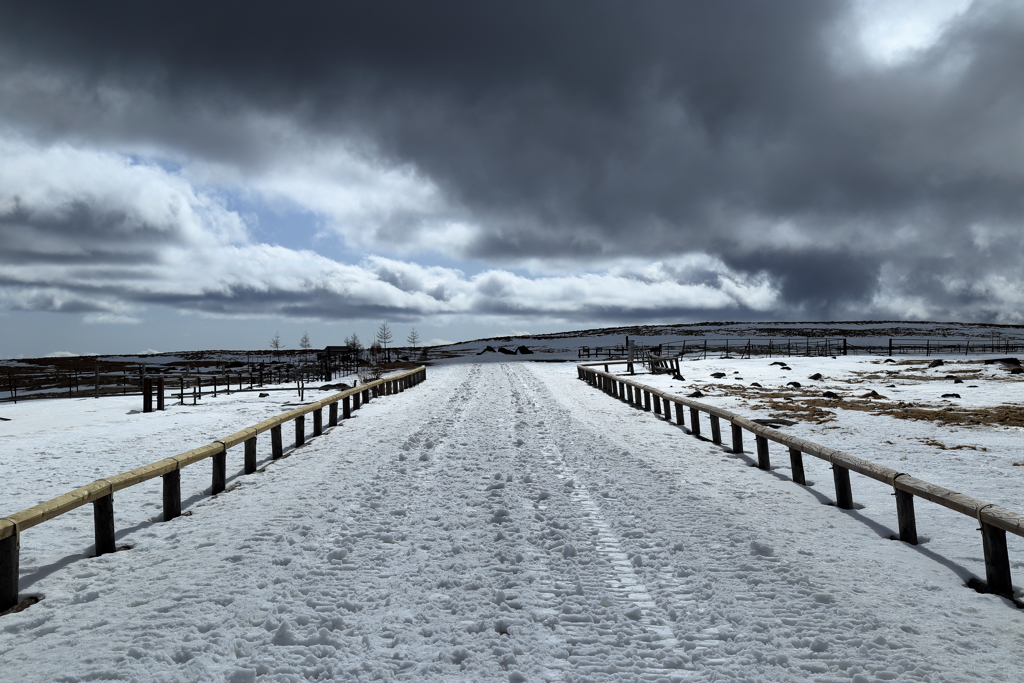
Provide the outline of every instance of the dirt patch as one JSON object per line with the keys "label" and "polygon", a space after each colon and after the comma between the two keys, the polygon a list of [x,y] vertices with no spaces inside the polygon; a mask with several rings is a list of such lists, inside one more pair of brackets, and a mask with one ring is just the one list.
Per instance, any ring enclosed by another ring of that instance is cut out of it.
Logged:
{"label": "dirt patch", "polygon": [[10,608],[6,611],[0,612],[0,617],[11,614],[22,612],[30,606],[39,602],[39,597],[28,597],[15,606]]}
{"label": "dirt patch", "polygon": [[987,452],[989,450],[986,447],[967,445],[948,446],[934,439],[928,438],[914,438],[923,444],[935,447],[941,450],[970,450]]}

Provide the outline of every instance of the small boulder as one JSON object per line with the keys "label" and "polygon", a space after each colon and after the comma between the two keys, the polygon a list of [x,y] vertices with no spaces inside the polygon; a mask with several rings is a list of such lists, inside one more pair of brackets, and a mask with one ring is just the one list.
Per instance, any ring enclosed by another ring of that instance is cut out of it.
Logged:
{"label": "small boulder", "polygon": [[802,387],[802,386],[799,382],[795,381],[787,382],[787,386],[791,386],[798,389]]}
{"label": "small boulder", "polygon": [[954,380],[954,384],[959,384],[963,383],[963,380],[958,378],[957,378],[955,379]]}
{"label": "small boulder", "polygon": [[961,398],[961,396],[957,393],[948,393],[942,395],[942,398]]}
{"label": "small boulder", "polygon": [[840,396],[834,392],[830,391],[825,391],[822,395],[823,397],[832,399],[841,400]]}
{"label": "small boulder", "polygon": [[261,398],[269,397],[271,395],[268,393],[260,393],[258,396]]}
{"label": "small boulder", "polygon": [[496,352],[496,351],[492,346],[488,345],[481,351],[476,354],[477,355],[481,355],[488,352]]}
{"label": "small boulder", "polygon": [[786,362],[776,361],[769,364],[771,365],[784,366],[782,367],[786,366]]}
{"label": "small boulder", "polygon": [[928,365],[929,369],[930,368],[938,367],[944,365],[944,361],[940,359],[936,359],[931,361]]}
{"label": "small boulder", "polygon": [[508,349],[502,346],[497,349],[498,352],[503,354],[510,355],[516,355],[516,351]]}
{"label": "small boulder", "polygon": [[874,398],[883,399],[888,398],[876,392],[878,391],[873,390],[869,392],[858,397],[864,399],[876,399]]}
{"label": "small boulder", "polygon": [[716,378],[723,378],[727,375],[723,372],[716,372],[711,374],[711,377]]}
{"label": "small boulder", "polygon": [[1015,375],[1024,373],[1024,368],[1020,367],[1014,367],[1009,370],[1010,374],[1014,374]]}
{"label": "small boulder", "polygon": [[702,392],[699,390],[697,390],[687,395],[687,397],[692,398],[700,398],[704,396]]}
{"label": "small boulder", "polygon": [[753,387],[764,388],[759,383],[755,382],[754,382],[749,386]]}
{"label": "small boulder", "polygon": [[531,355],[535,353],[524,345],[520,345],[516,350],[518,354],[523,355]]}
{"label": "small boulder", "polygon": [[815,373],[808,377],[808,379],[815,381],[821,380],[823,378],[822,377],[821,373]]}
{"label": "small boulder", "polygon": [[896,361],[890,358],[887,358],[883,360],[883,363],[895,363]]}

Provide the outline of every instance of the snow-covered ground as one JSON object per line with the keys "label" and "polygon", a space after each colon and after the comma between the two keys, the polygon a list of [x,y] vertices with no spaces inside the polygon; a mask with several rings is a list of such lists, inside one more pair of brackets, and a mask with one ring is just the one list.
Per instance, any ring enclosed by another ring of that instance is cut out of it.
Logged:
{"label": "snow-covered ground", "polygon": [[[429,369],[427,381],[409,391],[372,402],[341,426],[270,464],[268,443],[260,442],[261,473],[241,476],[241,448],[229,452],[232,491],[208,498],[209,467],[200,463],[182,473],[186,515],[164,524],[160,520],[160,484],[154,481],[114,494],[120,543],[132,549],[89,558],[92,520],[88,506],[26,531],[22,538],[22,592],[44,597],[22,613],[0,617],[0,669],[4,680],[273,681],[328,680],[564,681],[662,680],[825,681],[1017,681],[1024,670],[1024,613],[1005,599],[968,590],[963,578],[983,575],[980,538],[968,518],[919,502],[920,547],[889,540],[896,518],[886,488],[854,478],[855,511],[827,506],[832,491],[828,469],[807,457],[808,489],[789,482],[782,453],[772,453],[780,469],[768,474],[751,466],[751,455],[735,455],[578,382],[574,363],[451,363]],[[281,393],[264,398],[242,393],[160,413],[127,415],[139,397],[26,402],[0,412],[0,476],[5,483],[0,517],[89,481],[190,448],[284,410]],[[829,407],[830,421],[794,424],[790,431],[1019,511],[1018,428],[944,426]],[[837,392],[850,393],[849,380],[862,377],[848,359],[792,359],[785,378],[769,359],[686,362],[683,383],[645,376],[644,383],[665,382],[685,394],[700,386],[709,401],[757,417],[771,413],[763,399],[743,399],[709,376],[716,370],[773,388],[820,371]],[[1014,402],[1018,385],[994,377],[955,385],[970,400]],[[878,392],[941,406],[930,381],[885,381]],[[1013,536],[1010,551],[1019,586],[1024,550]],[[948,449],[969,444],[989,450]]]}

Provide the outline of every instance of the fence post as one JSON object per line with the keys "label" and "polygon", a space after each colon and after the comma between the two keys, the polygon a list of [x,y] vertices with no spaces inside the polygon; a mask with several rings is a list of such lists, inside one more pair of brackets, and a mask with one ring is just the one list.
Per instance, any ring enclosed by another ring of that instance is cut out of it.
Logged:
{"label": "fence post", "polygon": [[735,454],[739,454],[743,453],[743,432],[741,427],[735,424],[731,424],[732,442],[732,452]]}
{"label": "fence post", "polygon": [[112,492],[93,501],[95,546],[96,550],[96,556],[116,552],[113,506],[113,497]]}
{"label": "fence post", "polygon": [[314,437],[322,435],[322,407],[313,411],[313,435]]}
{"label": "fence post", "polygon": [[981,526],[983,541],[987,585],[990,592],[1007,597],[1012,597],[1013,593],[1006,540],[1006,532],[982,521]]}
{"label": "fence post", "polygon": [[691,434],[695,436],[699,436],[701,432],[700,430],[699,413],[698,409],[691,406],[690,409],[690,417],[691,427],[690,425]]}
{"label": "fence post", "polygon": [[676,421],[677,425],[685,426],[684,413],[683,404],[679,403],[675,403]]}
{"label": "fence post", "polygon": [[653,397],[653,412],[660,415],[662,411],[661,410],[661,401],[659,396],[655,394]]}
{"label": "fence post", "polygon": [[212,455],[212,472],[211,495],[215,495],[225,490],[226,484],[226,447],[219,453]]}
{"label": "fence post", "polygon": [[720,445],[722,443],[719,417],[715,415],[709,415],[710,423],[711,424],[712,438],[713,443]]}
{"label": "fence post", "polygon": [[97,361],[95,365],[94,376],[94,397],[99,399],[100,391],[100,383],[99,366]]}
{"label": "fence post", "polygon": [[169,521],[181,514],[180,479],[180,470],[176,469],[162,476],[163,484],[163,517],[165,522]]}
{"label": "fence post", "polygon": [[19,535],[16,529],[13,534],[0,540],[0,612],[8,610],[18,604],[19,575]]}
{"label": "fence post", "polygon": [[253,474],[256,470],[256,455],[257,437],[254,436],[244,442],[244,470],[245,474]]}
{"label": "fence post", "polygon": [[647,411],[651,411],[651,395],[649,391],[645,389],[643,392],[643,410]]}
{"label": "fence post", "polygon": [[849,470],[833,463],[833,472],[836,491],[836,506],[842,509],[852,509],[853,505],[852,492],[850,484]]}
{"label": "fence post", "polygon": [[148,413],[153,412],[153,394],[152,379],[148,376],[143,378],[143,412]]}
{"label": "fence post", "polygon": [[351,416],[351,396],[347,396],[342,399],[343,413],[342,412],[343,419],[349,419]]}
{"label": "fence post", "polygon": [[277,459],[283,456],[282,433],[282,429],[281,425],[277,425],[271,428],[272,456],[273,459]]}
{"label": "fence post", "polygon": [[758,462],[758,468],[764,470],[770,470],[770,457],[768,447],[768,440],[764,437],[759,435],[755,435],[755,439]]}
{"label": "fence post", "polygon": [[161,377],[157,379],[156,393],[157,407],[158,411],[165,411],[165,379]]}
{"label": "fence post", "polygon": [[301,446],[305,443],[305,415],[300,415],[294,419],[295,431],[295,447],[297,448]]}
{"label": "fence post", "polygon": [[361,403],[361,392],[357,392],[352,395],[352,410],[359,410]]}
{"label": "fence post", "polygon": [[894,489],[895,491],[899,532],[899,536],[900,540],[913,545],[918,544],[914,506],[914,497],[911,493],[898,489]]}
{"label": "fence post", "polygon": [[795,448],[789,448],[789,452],[792,472],[792,478],[795,483],[806,486],[805,474],[803,465],[802,452]]}
{"label": "fence post", "polygon": [[338,402],[334,402],[330,404],[329,411],[329,426],[333,427],[337,426],[338,422]]}

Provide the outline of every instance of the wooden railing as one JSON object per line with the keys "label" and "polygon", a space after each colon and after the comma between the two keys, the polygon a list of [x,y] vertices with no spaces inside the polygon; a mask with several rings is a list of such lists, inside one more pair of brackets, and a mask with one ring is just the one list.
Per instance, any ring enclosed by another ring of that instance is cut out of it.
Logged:
{"label": "wooden railing", "polygon": [[256,435],[271,431],[272,459],[283,457],[282,426],[289,421],[295,422],[295,447],[305,444],[305,415],[313,413],[313,436],[321,435],[323,428],[323,408],[328,407],[328,426],[336,426],[339,420],[338,405],[342,405],[342,419],[349,418],[352,412],[375,397],[401,392],[426,380],[425,367],[421,367],[360,385],[273,417],[209,444],[84,486],[47,501],[0,519],[0,613],[18,604],[20,534],[30,528],[91,502],[94,507],[96,555],[115,551],[115,537],[112,493],[158,477],[163,477],[163,518],[167,521],[181,515],[180,469],[208,458],[212,458],[212,477],[211,496],[224,491],[226,479],[226,452],[230,448],[244,443],[244,473],[250,474],[256,471]]}
{"label": "wooden railing", "polygon": [[[625,364],[625,360],[578,365],[579,378],[628,404],[672,420],[673,405],[676,425],[686,426],[684,406],[689,409],[691,434],[701,436],[700,413],[707,413],[713,443],[722,444],[721,424],[723,420],[731,424],[732,453],[743,453],[743,431],[754,434],[758,468],[770,470],[769,440],[788,448],[794,482],[806,486],[802,455],[807,454],[829,462],[833,470],[837,508],[852,509],[853,501],[850,479],[850,471],[884,483],[894,488],[900,540],[917,545],[917,535],[914,505],[915,496],[974,518],[979,524],[982,535],[988,591],[1011,598],[1013,594],[1005,532],[1024,537],[1024,515],[930,483],[910,475],[807,440],[792,436],[753,421],[730,411],[669,393],[608,372],[608,365]],[[604,366],[604,370],[596,370],[593,365]]]}

